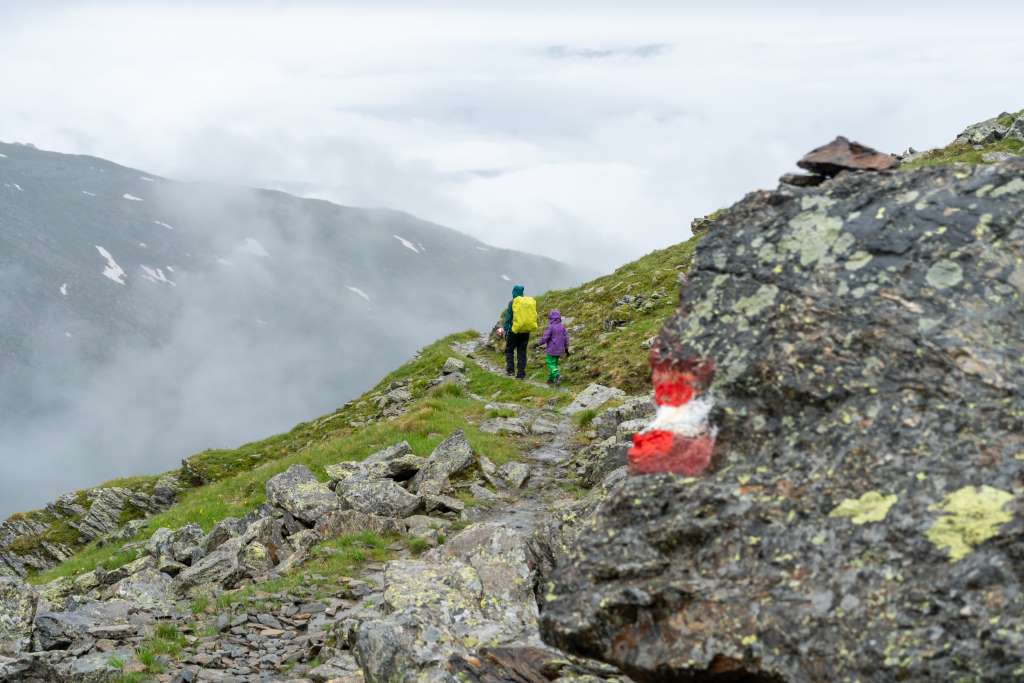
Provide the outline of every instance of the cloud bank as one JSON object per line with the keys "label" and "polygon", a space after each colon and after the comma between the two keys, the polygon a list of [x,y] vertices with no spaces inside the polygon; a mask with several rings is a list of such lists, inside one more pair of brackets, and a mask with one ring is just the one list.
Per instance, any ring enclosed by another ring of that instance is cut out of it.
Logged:
{"label": "cloud bank", "polygon": [[824,3],[789,3],[763,10],[757,3],[583,3],[486,5],[378,3],[14,3],[0,10],[1,139],[28,141],[53,149],[94,154],[175,177],[270,186],[349,204],[399,208],[499,244],[605,269],[686,237],[689,219],[726,205],[754,187],[771,186],[800,154],[840,133],[890,151],[943,144],[966,123],[1024,104],[1012,88],[1024,66],[1020,3],[979,2],[968,12],[947,2],[863,3],[840,9]]}

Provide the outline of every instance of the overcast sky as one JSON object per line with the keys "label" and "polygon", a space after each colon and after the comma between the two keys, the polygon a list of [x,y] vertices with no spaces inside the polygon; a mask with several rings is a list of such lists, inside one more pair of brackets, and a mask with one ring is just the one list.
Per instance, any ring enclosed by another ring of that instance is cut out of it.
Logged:
{"label": "overcast sky", "polygon": [[93,154],[167,176],[276,187],[352,205],[393,207],[464,231],[498,245],[533,251],[603,270],[687,237],[690,219],[734,201],[751,189],[770,186],[808,149],[841,134],[889,151],[943,145],[967,123],[1024,105],[1024,2],[695,3],[507,2],[424,3],[366,2],[62,2],[4,0],[0,11],[0,140],[29,142],[53,150]]}

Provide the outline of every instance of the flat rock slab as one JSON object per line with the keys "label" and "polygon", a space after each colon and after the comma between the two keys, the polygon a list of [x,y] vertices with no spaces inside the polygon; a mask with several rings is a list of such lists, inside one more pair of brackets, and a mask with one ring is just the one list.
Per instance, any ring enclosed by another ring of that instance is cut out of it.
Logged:
{"label": "flat rock slab", "polygon": [[574,415],[582,412],[586,410],[592,410],[600,407],[610,401],[621,398],[625,396],[625,392],[616,388],[604,386],[596,383],[592,383],[576,396],[575,400],[568,406],[562,410],[566,415]]}
{"label": "flat rock slab", "polygon": [[527,426],[525,422],[518,418],[503,418],[499,417],[486,420],[480,426],[480,430],[486,433],[496,434],[503,433],[507,433],[519,435],[525,435],[527,432]]}
{"label": "flat rock slab", "polygon": [[351,478],[338,483],[336,491],[339,499],[347,506],[359,512],[387,517],[397,518],[409,516],[418,510],[422,505],[423,501],[422,497],[409,492],[389,479],[369,480]]}
{"label": "flat rock slab", "polygon": [[840,136],[828,144],[817,148],[805,155],[797,164],[801,168],[823,176],[832,177],[843,171],[855,171],[860,170],[881,171],[895,168],[899,163],[896,158],[856,142],[852,142],[843,136]]}

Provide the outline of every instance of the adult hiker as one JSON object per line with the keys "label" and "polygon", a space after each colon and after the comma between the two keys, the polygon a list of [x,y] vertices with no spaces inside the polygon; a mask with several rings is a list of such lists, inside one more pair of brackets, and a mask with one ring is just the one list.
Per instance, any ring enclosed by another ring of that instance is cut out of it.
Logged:
{"label": "adult hiker", "polygon": [[506,339],[506,374],[510,376],[514,374],[519,379],[524,379],[526,375],[527,352],[530,332],[535,331],[537,327],[536,302],[532,297],[525,297],[523,285],[517,285],[513,287],[512,296],[504,315],[502,328]]}
{"label": "adult hiker", "polygon": [[537,345],[545,347],[546,351],[546,364],[548,371],[547,383],[556,385],[560,385],[560,374],[559,363],[560,357],[570,355],[568,334],[564,326],[558,309],[552,309],[549,313],[549,323]]}

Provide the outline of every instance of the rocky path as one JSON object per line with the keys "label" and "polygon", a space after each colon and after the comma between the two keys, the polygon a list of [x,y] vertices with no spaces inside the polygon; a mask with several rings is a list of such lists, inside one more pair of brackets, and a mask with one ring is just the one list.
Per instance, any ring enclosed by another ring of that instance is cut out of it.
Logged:
{"label": "rocky path", "polygon": [[[323,485],[303,465],[295,465],[266,482],[267,503],[242,519],[224,519],[207,535],[197,526],[158,531],[139,549],[140,559],[111,572],[102,569],[42,587],[33,611],[10,632],[27,634],[12,660],[0,651],[0,680],[155,680],[164,683],[188,681],[448,681],[509,675],[509,665],[521,676],[543,681],[580,676],[617,677],[615,672],[544,647],[539,635],[539,611],[535,589],[563,539],[565,512],[578,508],[580,489],[571,485],[579,471],[578,427],[568,413],[478,398],[491,415],[478,426],[484,432],[512,434],[527,445],[517,459],[499,466],[474,450],[460,431],[451,434],[426,459],[413,454],[406,443],[394,444],[357,463],[344,462],[326,467],[331,483]],[[352,576],[318,576],[314,565],[302,565],[311,552],[342,552],[328,541],[365,531],[401,540],[387,548],[388,562],[362,562]],[[450,358],[437,381],[466,385],[463,362]],[[455,349],[488,371],[503,374],[476,353],[478,343]],[[300,566],[302,582],[273,582]],[[13,584],[8,597],[0,585],[0,598],[17,607],[17,586]]]}

